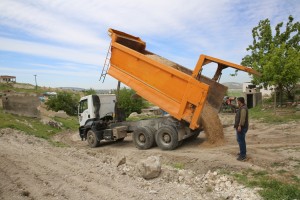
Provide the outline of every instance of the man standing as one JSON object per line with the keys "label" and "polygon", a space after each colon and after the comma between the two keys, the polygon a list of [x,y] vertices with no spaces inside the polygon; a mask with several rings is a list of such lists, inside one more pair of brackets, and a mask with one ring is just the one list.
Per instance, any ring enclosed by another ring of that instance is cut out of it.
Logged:
{"label": "man standing", "polygon": [[238,109],[235,116],[235,122],[234,127],[236,131],[237,143],[238,141],[240,152],[238,153],[238,157],[237,160],[242,161],[246,159],[246,143],[245,139],[249,124],[248,113],[248,109],[246,104],[245,103],[245,99],[242,97],[238,97],[237,99],[238,105]]}

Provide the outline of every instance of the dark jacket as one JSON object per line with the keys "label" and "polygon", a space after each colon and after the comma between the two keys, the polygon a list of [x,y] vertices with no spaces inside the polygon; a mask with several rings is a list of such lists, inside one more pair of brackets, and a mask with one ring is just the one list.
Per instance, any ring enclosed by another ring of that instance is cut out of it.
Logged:
{"label": "dark jacket", "polygon": [[[240,124],[242,128],[248,128],[249,124],[248,114],[248,110],[247,105],[244,105],[240,107],[237,111],[235,117],[235,121],[234,128],[238,128],[238,127]],[[242,110],[244,110],[244,114],[242,114]],[[242,116],[242,120],[241,118]]]}

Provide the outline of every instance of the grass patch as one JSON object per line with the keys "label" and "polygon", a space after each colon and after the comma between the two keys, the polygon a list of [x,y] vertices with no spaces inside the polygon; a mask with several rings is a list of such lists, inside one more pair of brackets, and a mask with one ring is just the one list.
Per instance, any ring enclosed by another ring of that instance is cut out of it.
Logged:
{"label": "grass patch", "polygon": [[295,113],[292,113],[288,115],[275,115],[274,110],[272,109],[262,109],[262,107],[261,106],[257,106],[257,107],[249,109],[249,114],[252,119],[256,119],[266,123],[284,123],[292,121],[300,121],[300,115],[296,115]]}
{"label": "grass patch", "polygon": [[252,176],[256,178],[259,177],[263,177],[268,175],[268,172],[266,171],[253,171],[252,174]]}
{"label": "grass patch", "polygon": [[229,89],[227,92],[227,96],[233,97],[231,96],[235,97],[239,97],[243,96],[243,93],[242,89]]}
{"label": "grass patch", "polygon": [[33,135],[37,137],[45,139],[55,146],[62,146],[64,145],[51,141],[51,137],[56,134],[62,131],[67,129],[72,130],[76,130],[78,127],[78,123],[76,117],[70,117],[66,119],[59,118],[55,118],[55,119],[63,124],[61,129],[49,126],[42,123],[39,118],[34,118],[22,116],[6,113],[1,108],[0,111],[0,129],[3,128],[10,128],[22,131],[26,133],[26,134]]}
{"label": "grass patch", "polygon": [[174,163],[172,166],[176,169],[180,170],[184,169],[184,164],[182,163]]}
{"label": "grass patch", "polygon": [[279,170],[277,170],[277,173],[282,175],[283,174],[287,173],[289,171],[287,171],[283,169]]}
{"label": "grass patch", "polygon": [[258,187],[263,189],[259,191],[260,195],[265,199],[271,200],[292,199],[299,199],[300,195],[300,185],[298,181],[294,181],[298,183],[293,184],[282,182],[270,176],[266,171],[262,171],[244,170],[243,172],[239,173],[234,173],[233,175],[236,180],[240,183],[248,187]]}
{"label": "grass patch", "polygon": [[[9,83],[0,83],[0,91],[7,91],[11,90],[16,92],[31,93],[37,93],[41,94],[50,90],[54,90],[52,89],[40,87],[38,85],[37,90],[36,90],[35,86],[28,84],[20,83],[16,83],[20,86],[23,85],[24,87],[29,86],[29,87],[28,89],[24,88],[20,88],[12,86],[15,84]],[[29,88],[32,87],[34,88]]]}
{"label": "grass patch", "polygon": [[300,190],[295,185],[287,184],[281,182],[273,179],[261,179],[259,182],[259,187],[263,188],[262,192],[261,190],[260,192],[261,196],[265,199],[275,200],[276,199],[298,199],[300,196]]}
{"label": "grass patch", "polygon": [[3,109],[0,109],[0,119],[1,121],[0,128],[10,128],[22,131],[28,134],[36,136],[41,138],[48,139],[55,134],[61,131],[60,129],[52,127],[48,125],[45,125],[39,121],[41,119],[22,116],[6,113],[3,112]]}
{"label": "grass patch", "polygon": [[74,116],[71,116],[67,118],[54,117],[54,120],[63,124],[63,127],[66,129],[72,130],[73,131],[78,130],[79,125],[78,122],[78,118]]}

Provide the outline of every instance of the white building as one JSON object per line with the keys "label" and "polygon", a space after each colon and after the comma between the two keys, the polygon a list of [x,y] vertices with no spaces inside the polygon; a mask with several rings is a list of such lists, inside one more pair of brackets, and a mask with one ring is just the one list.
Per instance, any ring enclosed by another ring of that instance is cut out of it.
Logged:
{"label": "white building", "polygon": [[[244,94],[246,92],[261,92],[263,97],[270,97],[273,91],[273,89],[271,89],[275,87],[270,86],[266,88],[266,89],[262,87],[262,88],[256,86],[249,82],[245,82],[244,84],[243,82],[243,90]],[[255,91],[252,91],[253,90]]]}
{"label": "white building", "polygon": [[0,77],[0,83],[15,83],[16,81],[16,77],[14,76],[3,75],[1,76]]}

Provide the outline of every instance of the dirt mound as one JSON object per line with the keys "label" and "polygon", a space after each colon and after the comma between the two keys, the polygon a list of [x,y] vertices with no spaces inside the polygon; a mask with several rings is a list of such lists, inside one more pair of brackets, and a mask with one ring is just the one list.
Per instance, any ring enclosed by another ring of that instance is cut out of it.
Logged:
{"label": "dirt mound", "polygon": [[208,103],[206,103],[203,109],[201,119],[201,124],[203,125],[204,131],[206,135],[207,141],[211,144],[222,144],[224,143],[224,139],[223,126],[219,118],[218,114],[214,108]]}
{"label": "dirt mound", "polygon": [[[169,158],[174,156],[177,157],[179,152],[163,152],[161,156],[163,164],[161,170],[161,174],[156,179],[146,180],[141,177],[137,170],[137,163],[145,158],[153,155],[157,155],[156,151],[162,152],[159,150],[142,151],[135,149],[131,142],[127,144],[125,142],[112,144],[98,148],[82,148],[73,143],[74,147],[67,147],[61,148],[52,146],[45,140],[10,129],[0,129],[0,199],[43,199],[47,200],[58,199],[112,199],[150,199],[189,199],[237,199],[238,195],[246,199],[260,199],[259,195],[251,189],[245,188],[228,177],[220,175],[216,172],[207,172],[201,173],[190,170],[176,169],[165,162]],[[66,137],[71,137],[71,141],[74,134],[64,133]],[[186,153],[183,152],[182,157],[187,158]],[[195,155],[199,156],[199,151],[195,151]],[[197,162],[197,169],[202,165]],[[195,164],[196,159],[192,159],[191,162]],[[182,159],[175,162],[182,162]],[[126,161],[122,161],[125,157]],[[119,164],[121,160],[123,164]]]}

